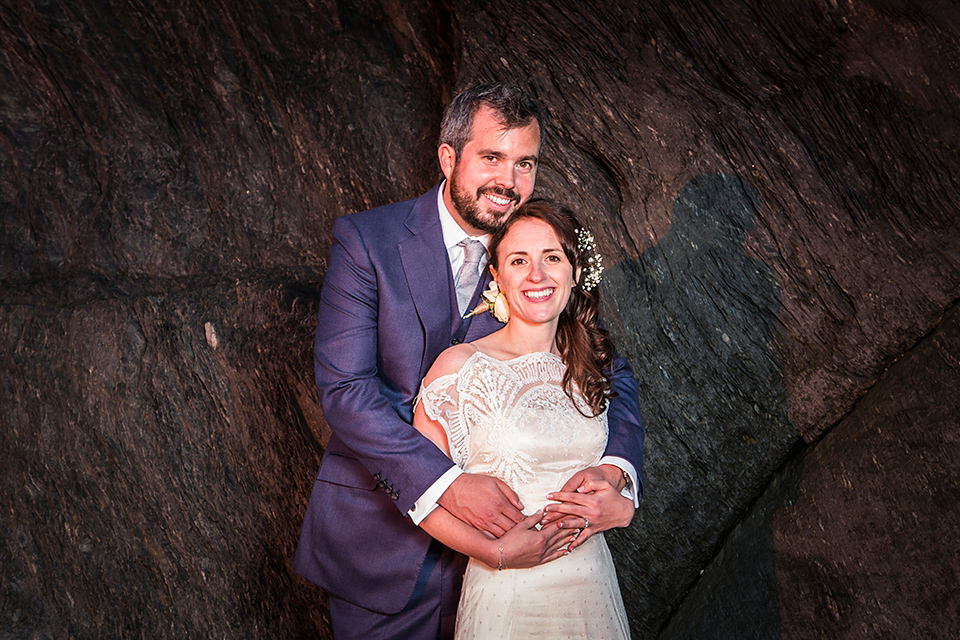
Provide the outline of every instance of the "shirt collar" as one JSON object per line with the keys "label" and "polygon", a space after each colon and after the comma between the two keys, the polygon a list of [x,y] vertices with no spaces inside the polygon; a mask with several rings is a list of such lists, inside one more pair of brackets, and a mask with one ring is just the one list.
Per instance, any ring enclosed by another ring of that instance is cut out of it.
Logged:
{"label": "shirt collar", "polygon": [[491,235],[487,234],[480,236],[469,236],[455,220],[445,205],[443,194],[446,183],[445,179],[441,184],[437,196],[437,203],[443,238],[445,247],[449,251],[458,245],[464,239],[470,237],[482,243],[485,248],[488,248]]}

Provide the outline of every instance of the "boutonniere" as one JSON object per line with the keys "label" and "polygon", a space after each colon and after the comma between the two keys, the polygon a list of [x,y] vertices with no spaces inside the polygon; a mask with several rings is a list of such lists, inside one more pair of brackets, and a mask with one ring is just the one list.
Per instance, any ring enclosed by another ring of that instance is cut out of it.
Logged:
{"label": "boutonniere", "polygon": [[492,280],[485,291],[481,295],[482,301],[478,306],[464,316],[464,319],[488,311],[499,321],[503,323],[507,322],[509,318],[509,307],[506,298],[500,291],[496,280]]}

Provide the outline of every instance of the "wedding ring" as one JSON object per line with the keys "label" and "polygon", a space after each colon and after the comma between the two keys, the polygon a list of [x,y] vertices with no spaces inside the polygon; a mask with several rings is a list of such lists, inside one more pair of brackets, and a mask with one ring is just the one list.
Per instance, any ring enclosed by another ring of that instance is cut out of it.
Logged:
{"label": "wedding ring", "polygon": [[585,529],[589,527],[589,520],[586,518],[584,518],[585,522],[583,529]]}

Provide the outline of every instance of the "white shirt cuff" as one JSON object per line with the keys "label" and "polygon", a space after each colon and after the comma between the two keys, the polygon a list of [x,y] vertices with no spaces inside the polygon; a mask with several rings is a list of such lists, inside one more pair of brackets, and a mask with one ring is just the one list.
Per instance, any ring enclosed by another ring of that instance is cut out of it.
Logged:
{"label": "white shirt cuff", "polygon": [[604,456],[597,465],[608,464],[618,467],[628,475],[630,480],[626,487],[621,491],[621,495],[633,501],[635,508],[639,508],[639,500],[637,474],[633,465],[625,459],[615,456]]}
{"label": "white shirt cuff", "polygon": [[454,465],[431,485],[420,497],[414,504],[408,513],[414,524],[419,525],[432,511],[438,507],[437,503],[440,497],[449,487],[464,471],[458,466]]}

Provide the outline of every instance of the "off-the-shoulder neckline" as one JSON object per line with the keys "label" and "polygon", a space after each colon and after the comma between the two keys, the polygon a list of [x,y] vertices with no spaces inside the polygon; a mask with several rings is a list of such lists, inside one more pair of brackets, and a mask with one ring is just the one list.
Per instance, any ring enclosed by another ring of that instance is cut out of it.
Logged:
{"label": "off-the-shoulder neckline", "polygon": [[510,363],[535,356],[546,356],[553,359],[562,361],[562,357],[551,352],[545,352],[539,351],[522,354],[512,358],[504,359],[500,359],[479,350],[474,347],[477,350],[467,359],[468,361],[478,354],[483,356],[488,359],[496,362],[505,363]]}

